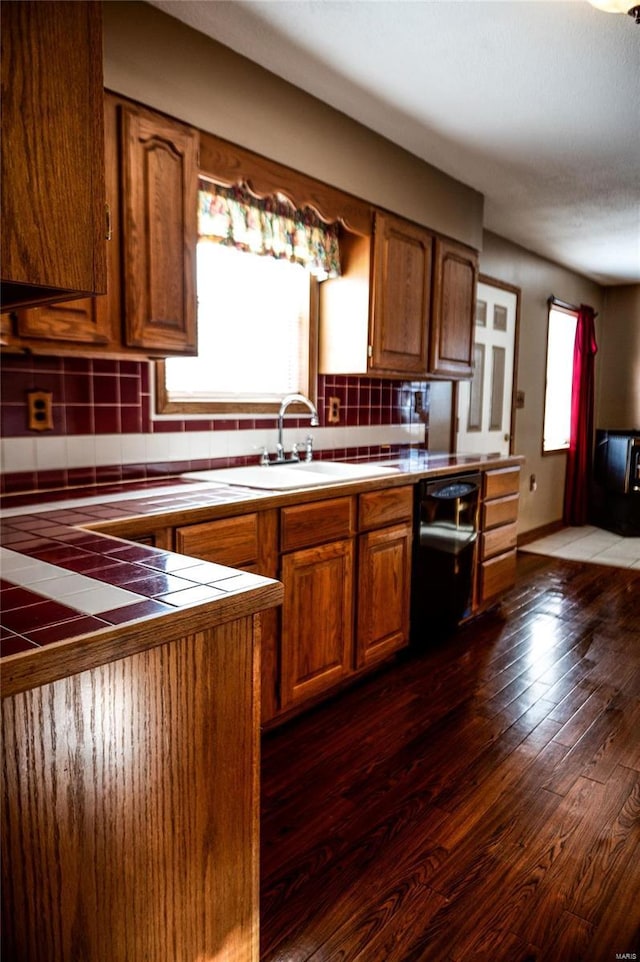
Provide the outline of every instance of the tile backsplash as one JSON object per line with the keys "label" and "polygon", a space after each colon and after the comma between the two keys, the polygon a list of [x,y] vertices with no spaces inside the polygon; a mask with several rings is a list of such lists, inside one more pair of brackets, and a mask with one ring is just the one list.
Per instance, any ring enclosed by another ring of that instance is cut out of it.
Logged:
{"label": "tile backsplash", "polygon": [[[154,415],[150,362],[77,357],[42,357],[35,355],[4,355],[0,364],[2,459],[2,491],[9,493],[166,476],[185,471],[254,461],[264,445],[273,451],[275,439],[275,418],[228,417],[185,418]],[[318,456],[382,455],[400,445],[427,443],[429,383],[331,375],[319,377],[317,402],[321,427],[311,429]],[[39,433],[28,428],[27,393],[34,390],[52,393],[53,429]],[[286,418],[287,443],[309,434],[309,420]],[[340,424],[328,425],[329,397],[340,399]],[[414,391],[422,391],[424,412],[418,416],[414,409]]]}

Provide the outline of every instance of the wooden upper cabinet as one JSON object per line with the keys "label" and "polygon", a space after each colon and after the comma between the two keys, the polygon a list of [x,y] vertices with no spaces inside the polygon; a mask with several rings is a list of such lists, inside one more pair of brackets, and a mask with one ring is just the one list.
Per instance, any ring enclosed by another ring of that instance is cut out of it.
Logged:
{"label": "wooden upper cabinet", "polygon": [[162,353],[196,353],[196,269],[198,162],[198,132],[194,129],[133,105],[121,105],[122,182],[122,277],[125,312],[125,340],[128,345]]}
{"label": "wooden upper cabinet", "polygon": [[396,216],[376,211],[374,229],[369,237],[346,232],[340,240],[342,276],[320,284],[320,318],[319,373],[363,374],[390,377],[427,376],[431,295],[433,235],[424,228]]}
{"label": "wooden upper cabinet", "polygon": [[371,313],[371,357],[369,369],[373,374],[399,373],[411,375],[424,376],[427,370],[431,295],[432,235],[424,229],[400,218],[378,212],[375,219]]}
{"label": "wooden upper cabinet", "polygon": [[46,339],[83,345],[106,346],[112,343],[113,337],[109,321],[108,313],[105,309],[104,298],[83,298],[65,302],[58,302],[39,307],[17,311],[17,332],[20,337]]}
{"label": "wooden upper cabinet", "polygon": [[440,377],[450,379],[470,377],[472,373],[472,343],[477,274],[477,253],[469,247],[434,235],[424,227],[390,214],[377,211],[372,239],[346,233],[341,241],[342,277],[322,282],[320,290],[319,372],[326,374],[363,374],[386,377]]}
{"label": "wooden upper cabinet", "polygon": [[101,2],[16,2],[5,0],[2,5],[2,125],[3,142],[1,176],[2,230],[2,304],[3,310],[106,292],[102,45]]}
{"label": "wooden upper cabinet", "polygon": [[432,327],[430,345],[429,372],[435,376],[452,379],[472,376],[472,353],[474,314],[478,268],[476,252],[458,243],[438,238],[435,245]]}
{"label": "wooden upper cabinet", "polygon": [[197,236],[198,133],[192,129],[113,94],[100,92],[104,107],[104,138],[103,161],[111,238],[107,246],[107,296],[55,303],[13,312],[6,341],[12,346],[27,346],[42,352],[60,350],[69,354],[92,346],[98,354],[150,356],[188,355],[196,353],[196,296],[195,255]]}

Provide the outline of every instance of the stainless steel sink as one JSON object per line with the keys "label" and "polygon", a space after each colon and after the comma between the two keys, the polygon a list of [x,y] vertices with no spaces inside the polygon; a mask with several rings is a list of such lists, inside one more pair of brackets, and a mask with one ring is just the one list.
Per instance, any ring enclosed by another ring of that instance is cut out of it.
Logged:
{"label": "stainless steel sink", "polygon": [[332,461],[313,461],[311,462],[290,462],[283,464],[265,466],[261,465],[253,465],[187,473],[182,476],[194,480],[271,490],[283,490],[316,486],[397,474],[397,468],[371,464],[360,464]]}

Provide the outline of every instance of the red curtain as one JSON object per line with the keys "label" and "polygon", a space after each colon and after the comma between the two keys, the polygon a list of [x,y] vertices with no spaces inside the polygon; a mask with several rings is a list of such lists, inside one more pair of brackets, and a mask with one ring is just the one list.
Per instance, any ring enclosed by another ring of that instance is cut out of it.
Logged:
{"label": "red curtain", "polygon": [[574,349],[573,368],[570,445],[567,457],[564,503],[564,524],[583,525],[588,521],[589,491],[592,469],[594,414],[594,374],[597,346],[595,336],[595,312],[590,306],[581,305],[578,316]]}

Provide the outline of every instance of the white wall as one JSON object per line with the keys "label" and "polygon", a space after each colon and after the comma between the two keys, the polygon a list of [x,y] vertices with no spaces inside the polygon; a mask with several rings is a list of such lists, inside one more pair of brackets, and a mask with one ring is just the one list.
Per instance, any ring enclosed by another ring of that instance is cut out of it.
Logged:
{"label": "white wall", "polygon": [[[517,389],[525,392],[525,407],[516,412],[515,435],[515,453],[523,455],[526,460],[522,474],[519,534],[558,520],[562,517],[566,455],[562,453],[542,456],[542,440],[546,355],[546,341],[548,310],[547,299],[551,294],[571,304],[590,304],[599,314],[596,323],[598,343],[603,340],[603,320],[604,292],[597,284],[486,231],[479,265],[482,273],[521,288]],[[529,480],[531,473],[536,475],[537,491],[530,491]]]}

